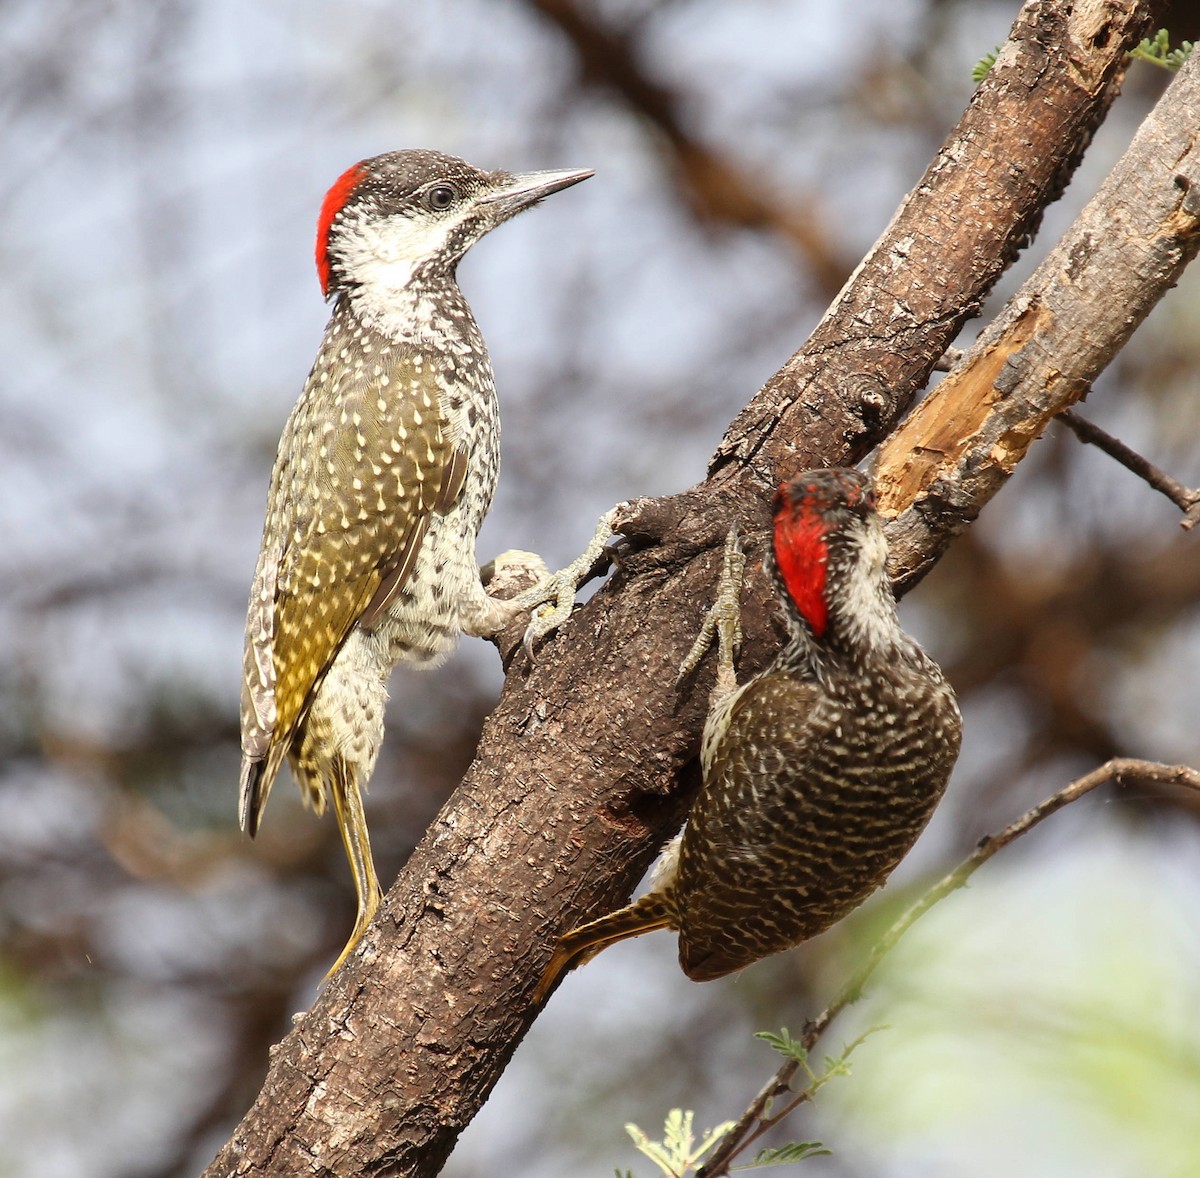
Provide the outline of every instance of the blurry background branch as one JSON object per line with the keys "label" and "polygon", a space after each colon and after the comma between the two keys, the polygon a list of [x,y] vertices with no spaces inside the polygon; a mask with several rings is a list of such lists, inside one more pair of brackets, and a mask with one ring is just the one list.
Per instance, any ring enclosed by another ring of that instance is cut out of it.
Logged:
{"label": "blurry background branch", "polygon": [[837,253],[832,225],[815,200],[774,191],[768,179],[734,163],[727,155],[713,150],[689,129],[685,103],[669,87],[649,76],[638,56],[636,28],[619,30],[573,0],[529,0],[571,41],[585,83],[605,87],[662,136],[681,180],[682,193],[701,220],[772,231],[791,243],[825,299],[834,296],[849,273],[853,260]]}
{"label": "blurry background branch", "polygon": [[1082,441],[1096,446],[1173,502],[1185,514],[1180,526],[1188,531],[1200,522],[1200,490],[1187,487],[1117,439],[1086,419],[1070,410],[1061,410],[1057,416]]}

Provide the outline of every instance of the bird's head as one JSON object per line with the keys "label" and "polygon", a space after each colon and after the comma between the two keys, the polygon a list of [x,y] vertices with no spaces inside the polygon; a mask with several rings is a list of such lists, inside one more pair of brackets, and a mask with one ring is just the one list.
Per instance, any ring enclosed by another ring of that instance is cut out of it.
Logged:
{"label": "bird's head", "polygon": [[775,497],[773,547],[776,580],[794,616],[817,642],[842,640],[875,642],[891,635],[896,626],[894,600],[886,576],[887,546],[869,479],[855,470],[838,468],[807,471],[780,485]]}
{"label": "bird's head", "polygon": [[357,163],[338,178],[327,194],[319,216],[316,244],[316,263],[323,291],[327,298],[347,290],[369,286],[392,291],[452,278],[458,261],[473,244],[494,227],[547,196],[593,175],[590,170],[549,171],[512,174],[502,171],[486,172],[450,155],[428,150],[404,150],[380,155]]}

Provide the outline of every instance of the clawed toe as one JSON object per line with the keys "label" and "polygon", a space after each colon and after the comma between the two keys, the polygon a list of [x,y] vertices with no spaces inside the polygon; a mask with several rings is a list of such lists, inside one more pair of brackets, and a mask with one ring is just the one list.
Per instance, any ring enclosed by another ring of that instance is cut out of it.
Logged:
{"label": "clawed toe", "polygon": [[543,576],[537,585],[511,599],[516,609],[529,609],[533,611],[522,642],[526,654],[532,659],[535,645],[559,628],[570,616],[579,587],[589,579],[601,557],[612,534],[612,510],[601,517],[591,540],[581,555],[558,572]]}
{"label": "clawed toe", "polygon": [[740,546],[737,529],[733,527],[728,534],[724,549],[723,564],[715,600],[707,612],[696,640],[682,661],[676,679],[677,685],[695,669],[712,643],[714,636],[718,637],[720,670],[732,669],[733,658],[741,642],[740,596],[745,567],[745,556]]}

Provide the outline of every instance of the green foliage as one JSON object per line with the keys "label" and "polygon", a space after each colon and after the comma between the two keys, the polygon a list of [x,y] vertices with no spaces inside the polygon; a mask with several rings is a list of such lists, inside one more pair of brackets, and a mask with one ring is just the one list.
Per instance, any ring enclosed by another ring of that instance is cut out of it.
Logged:
{"label": "green foliage", "polygon": [[874,1032],[885,1028],[879,1025],[868,1029],[845,1047],[841,1056],[825,1056],[822,1071],[818,1073],[810,1064],[808,1052],[801,1043],[793,1039],[786,1026],[777,1034],[770,1032],[757,1032],[754,1037],[761,1039],[787,1058],[799,1064],[808,1081],[803,1091],[805,1096],[810,1099],[822,1086],[835,1077],[849,1075],[851,1070],[849,1056]]}
{"label": "green foliage", "polygon": [[[673,1108],[666,1118],[662,1142],[653,1142],[637,1125],[629,1123],[625,1127],[639,1152],[654,1162],[665,1178],[686,1178],[695,1173],[705,1156],[736,1123],[730,1120],[707,1131],[697,1143],[693,1130],[693,1112]],[[784,1027],[778,1032],[758,1032],[754,1035],[801,1068],[807,1080],[802,1090],[793,1093],[791,1102],[774,1118],[769,1118],[770,1106],[762,1111],[762,1125],[769,1125],[780,1121],[801,1103],[810,1099],[830,1079],[850,1073],[849,1057],[865,1039],[881,1027],[871,1027],[848,1045],[840,1057],[826,1056],[820,1074],[810,1066],[808,1050]],[[831,1153],[819,1142],[791,1142],[779,1147],[761,1149],[750,1164],[732,1167],[739,1171],[797,1163],[814,1156]],[[616,1169],[616,1178],[634,1178],[632,1171]]]}
{"label": "green foliage", "polygon": [[[666,1118],[662,1143],[652,1142],[639,1127],[631,1123],[625,1126],[637,1149],[658,1166],[665,1178],[684,1178],[693,1173],[704,1156],[733,1125],[733,1121],[725,1122],[706,1132],[698,1143],[695,1142],[693,1130],[693,1112],[673,1108]],[[627,1178],[634,1178],[629,1172]]]}
{"label": "green foliage", "polygon": [[736,1170],[760,1168],[801,1162],[811,1157],[822,1155],[830,1155],[832,1151],[826,1148],[819,1142],[789,1143],[781,1147],[761,1149],[752,1162],[747,1166],[732,1167]]}
{"label": "green foliage", "polygon": [[803,1066],[807,1067],[808,1053],[806,1048],[792,1038],[788,1029],[784,1026],[779,1034],[763,1031],[755,1033],[754,1037],[762,1040],[784,1056],[797,1062]]}
{"label": "green foliage", "polygon": [[979,84],[986,77],[995,63],[1001,47],[997,45],[991,52],[985,55],[972,67],[971,74],[972,81]]}
{"label": "green foliage", "polygon": [[1153,38],[1145,38],[1130,54],[1131,58],[1142,60],[1173,72],[1179,69],[1193,50],[1194,42],[1182,40],[1178,49],[1170,49],[1170,36],[1167,29],[1159,29]]}
{"label": "green foliage", "polygon": [[[706,1132],[697,1144],[693,1130],[693,1112],[673,1108],[666,1118],[662,1142],[653,1142],[637,1125],[627,1124],[626,1129],[638,1150],[656,1164],[665,1178],[686,1178],[696,1172],[704,1157],[733,1126],[734,1122],[725,1122]],[[818,1142],[792,1142],[776,1148],[762,1148],[751,1163],[732,1168],[739,1171],[797,1163],[810,1157],[831,1153]],[[615,1170],[616,1178],[635,1178],[631,1170]],[[796,1046],[784,1031],[786,1041]]]}
{"label": "green foliage", "polygon": [[[1144,61],[1175,73],[1188,58],[1194,47],[1194,42],[1182,40],[1178,49],[1170,49],[1170,33],[1165,29],[1159,29],[1153,38],[1145,38],[1129,53],[1131,58]],[[996,46],[991,52],[983,56],[972,68],[971,77],[974,83],[982,82],[996,62],[1001,46]]]}

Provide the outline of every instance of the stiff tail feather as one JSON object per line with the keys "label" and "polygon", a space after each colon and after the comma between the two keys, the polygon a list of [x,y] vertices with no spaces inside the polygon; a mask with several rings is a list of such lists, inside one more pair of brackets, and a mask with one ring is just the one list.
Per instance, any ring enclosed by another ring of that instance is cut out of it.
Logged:
{"label": "stiff tail feather", "polygon": [[674,904],[669,893],[651,892],[634,903],[598,919],[577,927],[561,937],[534,993],[534,1002],[540,1004],[565,973],[589,960],[604,949],[620,941],[659,929],[678,927]]}
{"label": "stiff tail feather", "polygon": [[246,757],[242,763],[239,796],[239,816],[241,829],[252,838],[256,835],[262,810],[265,791],[263,787],[266,765],[265,760],[252,760]]}
{"label": "stiff tail feather", "polygon": [[241,829],[252,838],[256,835],[271,787],[282,765],[283,753],[272,748],[266,757],[253,757],[243,754],[239,792],[239,818]]}

